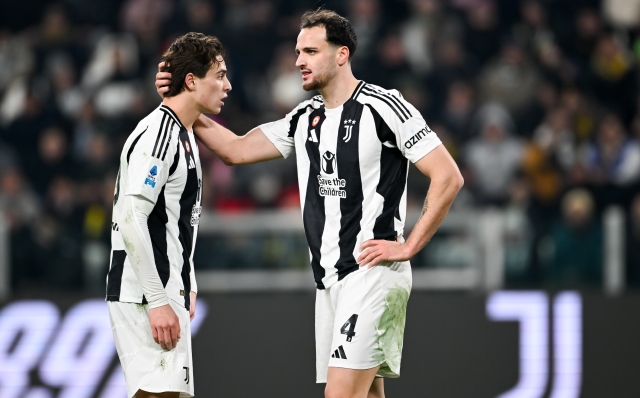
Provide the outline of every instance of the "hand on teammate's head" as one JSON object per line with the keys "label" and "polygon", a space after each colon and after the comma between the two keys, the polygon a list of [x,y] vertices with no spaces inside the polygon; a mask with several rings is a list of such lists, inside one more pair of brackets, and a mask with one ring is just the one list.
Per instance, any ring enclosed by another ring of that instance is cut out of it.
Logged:
{"label": "hand on teammate's head", "polygon": [[161,98],[164,98],[164,93],[168,92],[170,88],[171,77],[171,73],[167,72],[161,72],[164,67],[166,63],[162,62],[158,64],[158,72],[156,75],[156,79],[155,84],[157,91]]}

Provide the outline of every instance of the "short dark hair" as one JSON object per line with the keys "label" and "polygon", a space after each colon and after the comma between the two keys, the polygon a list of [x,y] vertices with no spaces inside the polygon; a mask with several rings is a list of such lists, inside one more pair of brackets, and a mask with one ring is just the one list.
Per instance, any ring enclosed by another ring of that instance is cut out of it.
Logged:
{"label": "short dark hair", "polygon": [[213,65],[219,64],[218,57],[224,56],[224,51],[221,42],[215,37],[211,36],[207,36],[201,33],[190,32],[176,39],[162,56],[162,61],[166,63],[162,71],[171,73],[171,82],[168,92],[163,95],[166,97],[172,97],[181,93],[186,87],[184,80],[188,73],[193,73],[196,77],[203,78]]}
{"label": "short dark hair", "polygon": [[317,26],[321,26],[325,28],[326,32],[326,40],[331,44],[337,46],[346,46],[349,50],[349,58],[351,59],[356,51],[357,43],[357,37],[353,28],[348,20],[337,13],[333,11],[320,8],[316,10],[310,10],[304,13],[301,19],[301,24],[300,29],[311,28]]}

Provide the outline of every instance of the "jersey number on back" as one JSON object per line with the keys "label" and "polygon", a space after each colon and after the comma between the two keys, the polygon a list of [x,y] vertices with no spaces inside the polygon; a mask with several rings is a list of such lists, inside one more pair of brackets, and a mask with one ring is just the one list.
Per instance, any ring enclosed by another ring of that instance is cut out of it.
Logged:
{"label": "jersey number on back", "polygon": [[346,334],[347,336],[346,340],[347,342],[351,342],[353,337],[356,334],[354,330],[358,318],[358,314],[353,314],[342,327],[341,330],[341,334]]}

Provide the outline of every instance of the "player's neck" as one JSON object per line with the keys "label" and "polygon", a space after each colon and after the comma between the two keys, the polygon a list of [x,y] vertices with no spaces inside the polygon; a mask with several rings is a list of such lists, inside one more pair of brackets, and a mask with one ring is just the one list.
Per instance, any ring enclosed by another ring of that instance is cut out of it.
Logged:
{"label": "player's neck", "polygon": [[337,74],[325,87],[319,90],[320,93],[323,97],[325,108],[330,109],[336,108],[342,105],[349,100],[353,92],[356,88],[359,82],[353,75],[352,73]]}
{"label": "player's neck", "polygon": [[192,131],[193,123],[198,119],[201,114],[201,112],[187,96],[178,94],[180,95],[172,97],[164,98],[162,103],[172,109],[178,117],[180,121],[188,131]]}

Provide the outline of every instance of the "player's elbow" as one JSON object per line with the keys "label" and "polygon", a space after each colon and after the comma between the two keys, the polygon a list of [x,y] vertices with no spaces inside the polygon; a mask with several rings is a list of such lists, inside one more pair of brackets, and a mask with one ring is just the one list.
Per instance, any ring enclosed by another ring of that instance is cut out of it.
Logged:
{"label": "player's elbow", "polygon": [[464,185],[464,179],[462,175],[459,170],[458,168],[455,173],[453,179],[453,184],[455,188],[456,192],[460,191]]}
{"label": "player's elbow", "polygon": [[444,173],[442,180],[443,180],[444,184],[448,189],[450,191],[456,194],[460,191],[464,184],[464,179],[462,175],[457,167],[452,167],[448,172]]}
{"label": "player's elbow", "polygon": [[220,156],[220,158],[225,165],[228,166],[232,166],[237,165],[237,164],[232,157],[228,156]]}
{"label": "player's elbow", "polygon": [[242,164],[242,158],[239,154],[235,152],[230,150],[226,150],[226,151],[217,152],[220,159],[225,165],[229,166],[233,166],[237,165]]}

